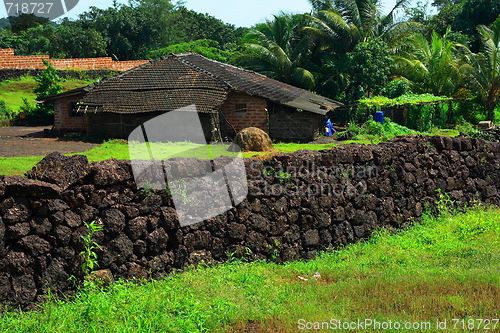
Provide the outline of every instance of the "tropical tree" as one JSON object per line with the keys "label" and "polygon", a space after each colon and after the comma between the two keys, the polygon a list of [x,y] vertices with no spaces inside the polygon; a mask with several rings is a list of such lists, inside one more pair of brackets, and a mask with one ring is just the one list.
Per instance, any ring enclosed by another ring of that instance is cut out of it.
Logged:
{"label": "tropical tree", "polygon": [[318,37],[317,39],[326,47],[328,52],[335,52],[335,53],[352,51],[357,43],[366,41],[367,39],[377,37],[381,38],[390,45],[395,43],[407,32],[412,30],[418,23],[404,21],[398,22],[395,17],[398,10],[406,8],[409,4],[411,0],[397,0],[395,6],[391,9],[387,15],[381,15],[381,3],[376,0],[309,0],[315,12],[314,15],[309,16],[313,24],[308,30],[312,34]]}
{"label": "tropical tree", "polygon": [[383,87],[388,83],[388,79],[391,73],[392,65],[393,62],[388,45],[381,38],[371,38],[365,42],[360,43],[355,47],[354,51],[350,53],[351,67],[353,83],[357,86],[362,88],[364,93],[369,97],[373,94],[380,94]]}
{"label": "tropical tree", "polygon": [[475,54],[466,49],[465,59],[469,66],[466,69],[472,89],[478,93],[482,98],[488,111],[488,116],[489,120],[493,120],[494,116],[494,109],[500,101],[500,14],[495,22],[491,25],[491,28],[481,24],[477,29],[481,37],[482,53]]}
{"label": "tropical tree", "polygon": [[[414,22],[397,21],[396,16],[397,10],[404,9],[409,4],[409,0],[398,0],[386,16],[381,14],[381,3],[376,0],[310,0],[314,11],[312,15],[306,14],[311,23],[305,30],[314,41],[314,47],[311,51],[311,58],[316,67],[315,74],[317,78],[319,92],[327,96],[339,99],[347,103],[354,102],[365,94],[376,92],[386,83],[391,64],[388,54],[391,50],[396,50],[404,38],[414,32],[418,24]],[[375,64],[380,61],[384,62],[378,73]]]}
{"label": "tropical tree", "polygon": [[73,23],[83,29],[93,29],[101,35],[106,44],[106,52],[108,56],[113,56],[120,60],[131,60],[143,58],[149,49],[155,48],[157,42],[160,35],[160,25],[158,21],[146,11],[139,6],[126,6],[115,2],[113,6],[106,9],[100,9],[96,7],[90,7],[90,10],[81,14],[79,20]]}
{"label": "tropical tree", "polygon": [[243,38],[244,49],[243,54],[236,59],[237,63],[248,68],[250,68],[277,80],[307,89],[313,89],[315,86],[315,79],[313,74],[310,70],[306,69],[311,44],[310,40],[303,30],[308,22],[307,18],[303,15],[282,14],[274,16],[274,20],[260,24],[249,30]]}
{"label": "tropical tree", "polygon": [[496,0],[464,0],[460,6],[461,9],[453,21],[452,28],[455,31],[459,31],[464,34],[470,36],[472,40],[471,46],[472,52],[479,52],[481,43],[480,36],[478,36],[476,27],[480,25],[488,26],[494,22],[500,14],[500,1]]}
{"label": "tropical tree", "polygon": [[406,47],[398,52],[398,54],[394,56],[396,69],[396,73],[410,80],[414,83],[413,91],[424,93],[431,93],[438,96],[443,95],[452,96],[458,89],[460,81],[461,65],[456,56],[457,48],[463,46],[449,40],[447,36],[451,31],[449,28],[444,35],[440,36],[434,32],[430,42],[421,34],[417,34],[407,39]]}

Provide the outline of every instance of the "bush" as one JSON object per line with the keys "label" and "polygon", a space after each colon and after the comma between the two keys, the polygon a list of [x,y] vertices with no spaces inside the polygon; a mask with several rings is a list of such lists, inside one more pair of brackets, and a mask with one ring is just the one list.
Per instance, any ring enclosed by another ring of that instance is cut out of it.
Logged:
{"label": "bush", "polygon": [[363,124],[362,129],[363,129],[362,133],[366,135],[372,135],[374,136],[379,135],[383,135],[384,129],[384,125],[371,119],[368,120],[368,121]]}
{"label": "bush", "polygon": [[383,141],[389,140],[397,136],[404,135],[417,134],[417,132],[399,124],[392,122],[390,118],[386,117],[384,119],[384,124],[379,123],[373,120],[373,119],[370,115],[370,119],[361,126],[359,126],[354,123],[349,124],[346,131],[338,134],[338,136],[342,136],[347,138],[362,139],[368,139],[373,142],[374,141],[382,142]]}
{"label": "bush", "polygon": [[454,117],[453,121],[457,124],[461,122],[461,119],[473,124],[476,124],[480,121],[487,120],[487,110],[480,96],[474,96],[474,97],[463,100],[457,105],[457,109],[454,113]]}
{"label": "bush", "polygon": [[60,83],[63,80],[58,76],[57,71],[47,60],[43,59],[42,60],[46,68],[41,74],[36,76],[35,80],[38,84],[36,88],[32,91],[36,94],[36,98],[38,99],[49,96],[58,94],[62,91],[63,87]]}
{"label": "bush", "polygon": [[403,95],[412,93],[409,81],[406,79],[402,78],[398,78],[388,83],[382,90],[382,94],[387,97],[393,99],[399,97]]}
{"label": "bush", "polygon": [[456,127],[457,130],[462,133],[469,133],[478,131],[472,124],[468,122],[463,118],[462,118],[458,120],[460,121],[459,122]]}
{"label": "bush", "polygon": [[[57,94],[62,91],[63,87],[60,83],[62,79],[58,76],[57,71],[46,59],[41,59],[47,68],[39,75],[35,76],[35,80],[38,84],[36,88],[33,91],[36,95],[37,100],[41,98]],[[23,104],[20,108],[20,112],[26,116],[27,124],[40,126],[53,124],[54,118],[54,113],[52,104],[44,104],[38,103],[33,105],[28,102],[26,98],[23,98]]]}
{"label": "bush", "polygon": [[46,107],[48,106],[34,105],[30,104],[26,98],[23,98],[23,104],[20,108],[20,113],[25,114],[26,120],[29,125],[40,126],[49,125],[53,124],[54,120],[54,111]]}
{"label": "bush", "polygon": [[13,111],[6,105],[5,101],[1,100],[0,101],[0,120],[5,120],[12,119],[14,116],[15,115]]}

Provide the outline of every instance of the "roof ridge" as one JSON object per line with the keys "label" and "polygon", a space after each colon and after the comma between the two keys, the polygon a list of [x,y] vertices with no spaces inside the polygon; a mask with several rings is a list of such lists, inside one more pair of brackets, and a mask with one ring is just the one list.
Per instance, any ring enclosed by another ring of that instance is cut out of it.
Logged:
{"label": "roof ridge", "polygon": [[186,59],[180,59],[181,57],[190,56],[196,56],[202,58],[207,61],[214,63],[219,64],[223,67],[229,67],[236,70],[258,76],[264,79],[275,81],[280,84],[289,86],[297,90],[301,91],[300,95],[304,95],[306,93],[311,91],[306,89],[294,86],[290,84],[276,80],[265,75],[252,70],[241,67],[227,63],[208,58],[200,54],[192,52],[187,52],[179,54],[170,54],[180,60],[184,64],[198,70],[203,73],[207,73],[218,80],[223,82],[229,87],[235,90],[240,90],[237,87],[216,75],[198,67],[190,62]]}
{"label": "roof ridge", "polygon": [[219,82],[222,82],[228,88],[229,88],[233,89],[234,87],[229,83],[218,76],[212,73],[193,64],[187,60],[180,57],[187,55],[197,55],[202,56],[200,55],[195,53],[189,52],[190,53],[174,54],[169,55],[174,58],[174,59],[187,66]]}
{"label": "roof ridge", "polygon": [[206,60],[223,65],[224,66],[229,67],[245,72],[255,74],[264,78],[275,80],[267,76],[252,70],[251,70],[241,67],[227,63],[212,59],[209,58],[197,53],[191,52],[185,52],[187,53],[177,54],[179,56],[191,56],[189,55],[198,56],[203,58]]}

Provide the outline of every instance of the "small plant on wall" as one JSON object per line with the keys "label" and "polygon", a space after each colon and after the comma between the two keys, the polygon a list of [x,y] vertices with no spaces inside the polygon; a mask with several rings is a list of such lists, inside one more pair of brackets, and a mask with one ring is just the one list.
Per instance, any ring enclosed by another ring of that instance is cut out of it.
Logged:
{"label": "small plant on wall", "polygon": [[103,226],[99,224],[95,221],[85,222],[84,223],[88,230],[87,234],[81,236],[84,244],[84,250],[79,253],[83,258],[82,270],[85,276],[86,276],[93,272],[98,266],[98,256],[96,250],[101,248],[93,239],[95,233],[102,230]]}

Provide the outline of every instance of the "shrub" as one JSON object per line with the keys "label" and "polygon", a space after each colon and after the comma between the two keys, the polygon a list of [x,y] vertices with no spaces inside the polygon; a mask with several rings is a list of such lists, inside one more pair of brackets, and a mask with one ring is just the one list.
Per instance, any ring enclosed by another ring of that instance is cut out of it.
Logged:
{"label": "shrub", "polygon": [[399,78],[390,82],[386,85],[384,87],[382,90],[382,94],[387,97],[393,99],[401,96],[406,94],[410,94],[412,93],[410,85],[410,83],[407,79],[403,78]]}
{"label": "shrub", "polygon": [[359,126],[353,123],[349,124],[345,132],[339,133],[339,136],[343,136],[347,138],[351,138],[360,139],[366,138],[373,142],[374,141],[383,141],[391,139],[397,136],[404,135],[417,134],[417,132],[399,124],[392,122],[390,118],[386,117],[384,119],[384,124],[379,123],[374,121],[372,117],[361,126]]}
{"label": "shrub", "polygon": [[[46,59],[41,59],[47,68],[39,75],[34,78],[38,85],[33,91],[36,95],[37,100],[41,98],[57,94],[62,91],[63,87],[60,83],[62,79],[58,76],[57,71]],[[26,115],[27,122],[31,125],[49,125],[53,123],[53,115],[54,113],[52,104],[43,104],[39,103],[35,105],[29,103],[26,98],[23,98],[23,106],[20,107],[20,111]]]}
{"label": "shrub", "polygon": [[0,101],[0,120],[12,119],[14,116],[15,115],[13,111],[6,105],[5,101],[1,100]]}
{"label": "shrub", "polygon": [[29,125],[35,125],[40,126],[53,124],[54,116],[54,111],[46,106],[42,107],[40,105],[36,105],[30,104],[26,98],[23,98],[23,105],[19,108],[20,112],[24,114]]}

